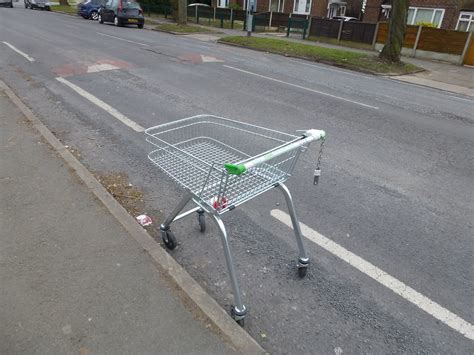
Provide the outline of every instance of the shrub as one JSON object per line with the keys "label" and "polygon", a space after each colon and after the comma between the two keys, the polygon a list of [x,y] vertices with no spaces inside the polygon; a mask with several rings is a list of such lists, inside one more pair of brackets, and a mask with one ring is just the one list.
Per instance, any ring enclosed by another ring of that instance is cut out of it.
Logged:
{"label": "shrub", "polygon": [[421,21],[416,23],[417,26],[429,27],[433,28],[437,28],[438,27],[430,22],[421,22]]}

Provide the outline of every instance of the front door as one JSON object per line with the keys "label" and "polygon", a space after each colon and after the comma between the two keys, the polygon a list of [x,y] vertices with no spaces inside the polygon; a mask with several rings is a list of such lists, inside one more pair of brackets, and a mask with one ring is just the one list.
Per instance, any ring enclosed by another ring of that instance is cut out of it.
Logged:
{"label": "front door", "polygon": [[295,0],[293,12],[297,14],[309,14],[311,6],[311,0]]}

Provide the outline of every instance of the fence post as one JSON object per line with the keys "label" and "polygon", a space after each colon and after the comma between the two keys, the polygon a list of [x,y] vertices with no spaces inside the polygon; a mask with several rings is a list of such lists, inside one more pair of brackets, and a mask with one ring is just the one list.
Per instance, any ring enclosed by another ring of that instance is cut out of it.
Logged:
{"label": "fence post", "polygon": [[312,24],[312,17],[310,16],[307,17],[309,18],[308,21],[307,37],[308,41],[310,36],[310,31]]}
{"label": "fence post", "polygon": [[270,29],[272,26],[272,21],[273,11],[270,11],[269,26]]}
{"label": "fence post", "polygon": [[214,7],[213,17],[213,21],[217,20],[216,19],[216,7]]}
{"label": "fence post", "polygon": [[200,23],[198,21],[198,6],[195,6],[195,19],[196,23]]}
{"label": "fence post", "polygon": [[380,24],[379,20],[376,24],[376,25],[373,38],[372,43],[372,48],[374,51],[376,46],[378,34]]}
{"label": "fence post", "polygon": [[285,36],[289,37],[290,33],[291,25],[291,18],[290,16],[288,20],[287,35]]}
{"label": "fence post", "polygon": [[[459,64],[462,65],[464,64],[464,60],[468,50],[470,47],[473,35],[473,31],[470,31],[464,46],[461,56]],[[474,43],[471,44],[474,46]]]}
{"label": "fence post", "polygon": [[338,34],[337,41],[339,43],[341,38],[343,26],[344,21],[341,18],[340,23]]}
{"label": "fence post", "polygon": [[417,49],[423,26],[421,24],[418,28],[418,29],[414,45],[412,51],[412,57],[415,57],[416,55],[416,49]]}

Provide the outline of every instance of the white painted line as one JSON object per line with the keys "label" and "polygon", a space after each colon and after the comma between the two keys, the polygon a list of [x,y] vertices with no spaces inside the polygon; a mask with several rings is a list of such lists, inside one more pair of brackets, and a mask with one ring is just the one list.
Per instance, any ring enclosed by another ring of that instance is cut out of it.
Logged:
{"label": "white painted line", "polygon": [[286,58],[287,60],[292,62],[295,63],[318,69],[325,71],[331,71],[339,73],[345,75],[352,76],[356,77],[360,79],[361,77],[365,79],[374,80],[375,80],[375,78],[367,74],[361,73],[354,73],[348,70],[338,69],[331,68],[329,65],[322,63],[314,63],[314,64],[306,62],[303,60],[299,60],[288,58]]}
{"label": "white painted line", "polygon": [[340,100],[359,105],[365,107],[378,110],[380,108],[366,104],[348,99],[338,96],[323,92],[305,87],[298,85],[290,83],[277,79],[266,76],[248,71],[227,65],[222,65],[224,67],[241,72],[269,80],[280,83],[284,84],[304,90],[316,93],[322,95],[334,98]]}
{"label": "white painted line", "polygon": [[130,40],[115,36],[107,34],[101,32],[97,32],[99,35],[108,37],[113,38],[115,39],[124,41],[130,43],[137,44],[143,46],[149,47],[150,45],[143,43]]}
{"label": "white painted line", "polygon": [[[302,234],[308,239],[349,264],[413,304],[469,339],[474,340],[474,326],[448,310],[410,287],[377,267],[346,249],[340,245],[322,235],[304,224],[300,222]],[[271,215],[292,229],[292,224],[290,216],[286,213],[277,209],[271,210]]]}
{"label": "white painted line", "polygon": [[142,132],[145,130],[144,128],[121,113],[114,108],[78,86],[61,77],[57,77],[56,80],[66,85],[72,89],[77,93],[88,100],[107,112],[114,117],[123,123],[137,132]]}
{"label": "white painted line", "polygon": [[27,54],[18,49],[9,43],[5,41],[3,41],[3,43],[16,52],[28,60],[28,61],[33,62],[35,61],[35,59]]}
{"label": "white painted line", "polygon": [[205,55],[201,55],[202,62],[205,63],[211,63],[224,62],[224,60],[221,60],[214,57]]}
{"label": "white painted line", "polygon": [[96,64],[88,66],[87,73],[94,73],[104,71],[113,70],[117,70],[121,68],[108,63],[98,63],[100,64]]}

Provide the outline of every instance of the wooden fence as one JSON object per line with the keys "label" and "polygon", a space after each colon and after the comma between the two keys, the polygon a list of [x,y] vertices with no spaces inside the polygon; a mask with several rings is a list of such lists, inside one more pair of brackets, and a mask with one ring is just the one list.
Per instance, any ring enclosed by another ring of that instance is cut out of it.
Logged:
{"label": "wooden fence", "polygon": [[[472,60],[469,49],[472,45],[473,37],[469,32],[465,32],[441,29],[419,26],[407,26],[403,43],[402,54],[415,57],[443,60],[459,64],[468,64]],[[379,23],[379,25],[374,47],[378,50],[382,48],[386,39],[388,31],[388,23]]]}
{"label": "wooden fence", "polygon": [[334,38],[340,40],[350,41],[363,43],[372,44],[376,28],[376,24],[357,22],[345,22],[340,20],[336,20],[316,18],[311,18],[310,36]]}

